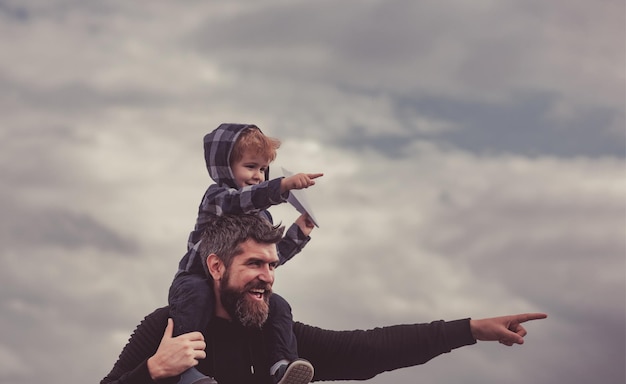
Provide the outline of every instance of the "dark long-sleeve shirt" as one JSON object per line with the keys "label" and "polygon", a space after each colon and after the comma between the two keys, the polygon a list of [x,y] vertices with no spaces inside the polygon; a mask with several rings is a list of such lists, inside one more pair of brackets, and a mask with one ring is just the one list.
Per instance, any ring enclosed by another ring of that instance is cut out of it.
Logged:
{"label": "dark long-sleeve shirt", "polygon": [[[434,321],[430,323],[398,325],[363,330],[336,331],[323,329],[298,322],[294,322],[294,332],[297,338],[299,356],[310,361],[315,368],[314,381],[329,380],[366,380],[386,371],[422,364],[439,355],[460,347],[476,343],[471,334],[468,318],[454,321]],[[268,364],[261,332],[243,328],[238,324],[215,317],[209,328],[204,332],[207,357],[199,362],[196,368],[205,374],[215,377],[220,384],[269,384]],[[163,307],[146,316],[135,330],[109,374],[102,380],[100,384],[153,384],[147,368],[147,361],[157,350],[167,324],[168,308]],[[176,378],[162,382],[175,382]]]}

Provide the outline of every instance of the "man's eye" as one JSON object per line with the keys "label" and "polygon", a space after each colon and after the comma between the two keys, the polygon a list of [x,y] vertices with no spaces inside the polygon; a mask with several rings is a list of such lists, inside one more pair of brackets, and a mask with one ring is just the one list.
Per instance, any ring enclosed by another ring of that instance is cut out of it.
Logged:
{"label": "man's eye", "polygon": [[260,261],[252,261],[248,263],[251,266],[258,267],[262,265],[262,262]]}

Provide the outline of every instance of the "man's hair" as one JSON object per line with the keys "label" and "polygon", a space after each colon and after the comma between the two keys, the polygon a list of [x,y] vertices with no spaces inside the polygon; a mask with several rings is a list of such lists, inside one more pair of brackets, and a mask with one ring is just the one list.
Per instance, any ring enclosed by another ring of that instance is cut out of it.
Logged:
{"label": "man's hair", "polygon": [[269,137],[263,134],[259,128],[255,127],[248,127],[241,132],[236,141],[232,150],[229,161],[231,165],[236,162],[242,159],[245,153],[249,153],[263,157],[270,163],[274,161],[277,155],[277,150],[281,144],[280,140],[275,138]]}
{"label": "man's hair", "polygon": [[224,264],[227,269],[230,266],[234,257],[242,253],[241,244],[248,240],[252,240],[262,244],[277,244],[281,239],[285,228],[279,225],[275,226],[265,219],[253,214],[226,214],[220,216],[212,215],[201,237],[201,243],[199,247],[199,252],[206,270],[206,258],[211,254],[216,254]]}

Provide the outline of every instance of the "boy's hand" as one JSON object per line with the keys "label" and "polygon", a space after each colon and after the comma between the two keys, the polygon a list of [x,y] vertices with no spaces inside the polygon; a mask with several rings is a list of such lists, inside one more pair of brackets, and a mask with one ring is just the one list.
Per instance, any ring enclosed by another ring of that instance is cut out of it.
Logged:
{"label": "boy's hand", "polygon": [[281,182],[281,195],[293,189],[302,189],[307,188],[315,184],[315,181],[313,179],[323,176],[323,173],[316,173],[310,174],[302,173],[298,173],[282,179]]}
{"label": "boy's hand", "polygon": [[300,230],[305,234],[303,235],[309,236],[312,231],[314,228],[314,224],[312,220],[310,218],[308,214],[305,213],[301,215],[296,219],[295,224],[299,226]]}

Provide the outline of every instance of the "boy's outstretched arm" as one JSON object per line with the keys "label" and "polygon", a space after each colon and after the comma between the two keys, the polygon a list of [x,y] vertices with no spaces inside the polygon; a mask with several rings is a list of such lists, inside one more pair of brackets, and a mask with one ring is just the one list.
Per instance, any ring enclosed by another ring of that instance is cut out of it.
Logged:
{"label": "boy's outstretched arm", "polygon": [[323,173],[298,173],[282,179],[281,182],[281,195],[293,189],[302,189],[307,188],[315,184],[314,179],[323,176]]}

